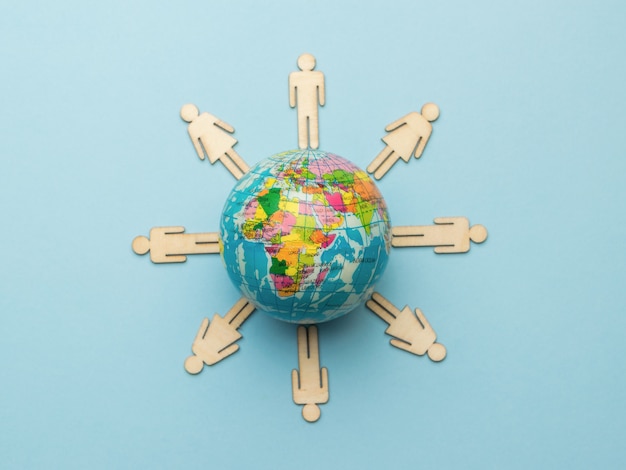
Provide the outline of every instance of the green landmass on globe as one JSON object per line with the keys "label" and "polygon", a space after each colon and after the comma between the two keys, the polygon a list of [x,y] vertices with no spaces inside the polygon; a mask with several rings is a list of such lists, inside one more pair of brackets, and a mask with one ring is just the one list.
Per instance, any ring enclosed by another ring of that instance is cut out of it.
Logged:
{"label": "green landmass on globe", "polygon": [[227,199],[222,214],[220,228],[220,252],[231,280],[257,308],[280,320],[298,323],[318,323],[336,318],[352,310],[370,296],[377,281],[387,265],[391,239],[389,215],[382,195],[368,174],[346,159],[324,151],[307,149],[288,151],[271,156],[256,165],[237,182]]}

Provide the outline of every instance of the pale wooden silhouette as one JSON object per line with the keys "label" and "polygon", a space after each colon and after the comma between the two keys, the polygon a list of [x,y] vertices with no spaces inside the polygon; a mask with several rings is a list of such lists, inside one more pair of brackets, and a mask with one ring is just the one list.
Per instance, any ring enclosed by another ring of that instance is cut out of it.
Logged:
{"label": "pale wooden silhouette", "polygon": [[441,217],[434,219],[435,225],[427,226],[402,226],[392,227],[392,247],[434,247],[434,251],[439,254],[448,253],[464,253],[470,250],[470,242],[481,243],[487,239],[487,230],[483,225],[477,224],[470,227],[469,220],[464,217]]}
{"label": "pale wooden silhouette", "polygon": [[181,108],[180,115],[183,120],[189,123],[188,128],[188,132],[199,158],[203,160],[207,156],[212,165],[219,160],[233,175],[236,179],[240,179],[243,175],[249,171],[249,167],[233,148],[238,141],[229,134],[234,133],[234,128],[228,124],[220,120],[214,116],[206,112],[200,114],[198,108],[192,104],[186,104]]}
{"label": "pale wooden silhouette", "polygon": [[306,53],[299,56],[297,64],[300,71],[289,73],[289,102],[291,107],[297,107],[298,133],[298,144],[300,149],[311,148],[316,150],[319,146],[319,137],[318,106],[324,106],[325,102],[325,93],[324,74],[319,71],[314,71],[316,61],[313,55]]}
{"label": "pale wooden silhouette", "polygon": [[375,292],[365,305],[390,326],[384,332],[394,338],[389,341],[395,347],[420,356],[427,353],[429,358],[437,363],[446,357],[446,347],[436,341],[436,334],[420,309],[415,308],[415,313],[406,305],[402,311],[397,308],[381,295]]}
{"label": "pale wooden silhouette", "polygon": [[370,164],[367,168],[368,172],[373,174],[377,180],[381,179],[400,158],[407,163],[413,154],[416,158],[420,158],[432,132],[431,122],[437,119],[439,115],[439,107],[433,103],[427,103],[422,108],[420,113],[412,112],[388,125],[385,129],[389,134],[382,138],[386,146]]}
{"label": "pale wooden silhouette", "polygon": [[242,338],[241,334],[237,331],[246,319],[254,312],[255,308],[246,298],[242,297],[227,313],[223,319],[216,313],[210,323],[208,318],[204,318],[192,346],[193,355],[189,356],[184,363],[185,370],[191,374],[197,374],[202,371],[204,365],[213,365],[236,352],[240,348],[235,342]]}
{"label": "pale wooden silhouette", "polygon": [[215,254],[219,253],[219,233],[202,233],[184,234],[185,228],[181,226],[170,226],[168,227],[155,227],[150,230],[149,238],[143,236],[139,236],[134,239],[132,243],[132,248],[135,253],[142,255],[150,252],[150,258],[153,263],[177,263],[186,261],[186,255],[199,254]]}
{"label": "pale wooden silhouette", "polygon": [[292,373],[292,390],[294,402],[299,405],[304,405],[302,412],[303,418],[309,422],[316,422],[322,413],[317,405],[327,403],[329,399],[328,372],[325,367],[320,369],[318,334],[317,326],[313,325],[308,327],[300,325],[297,330],[299,371],[294,369]]}

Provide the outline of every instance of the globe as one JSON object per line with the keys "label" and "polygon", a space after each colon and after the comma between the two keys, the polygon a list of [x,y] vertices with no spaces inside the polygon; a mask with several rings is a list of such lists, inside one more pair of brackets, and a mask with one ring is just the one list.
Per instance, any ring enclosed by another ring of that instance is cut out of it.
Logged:
{"label": "globe", "polygon": [[230,279],[248,300],[259,309],[280,320],[302,324],[319,323],[339,317],[351,311],[372,294],[375,285],[387,265],[391,238],[389,215],[383,197],[368,174],[346,159],[324,151],[307,149],[287,151],[273,155],[257,164],[237,182],[227,199],[222,213],[220,227],[220,252]]}

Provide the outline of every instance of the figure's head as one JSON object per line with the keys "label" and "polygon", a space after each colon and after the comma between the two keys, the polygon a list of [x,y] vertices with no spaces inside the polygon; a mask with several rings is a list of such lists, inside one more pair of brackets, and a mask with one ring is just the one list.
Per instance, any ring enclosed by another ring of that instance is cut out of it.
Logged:
{"label": "figure's head", "polygon": [[308,422],[313,422],[317,421],[320,417],[321,413],[319,406],[315,404],[307,404],[303,406],[302,412],[303,418]]}
{"label": "figure's head", "polygon": [[181,107],[180,115],[183,120],[187,122],[192,122],[199,115],[199,111],[197,107],[195,105],[191,104],[186,104]]}
{"label": "figure's head", "polygon": [[439,343],[435,343],[431,345],[427,352],[428,356],[432,361],[437,362],[441,361],[445,358],[447,353],[445,346]]}
{"label": "figure's head", "polygon": [[432,103],[427,103],[423,105],[421,110],[421,114],[424,118],[430,122],[435,121],[439,116],[439,108],[436,104]]}
{"label": "figure's head", "polygon": [[188,357],[185,361],[184,366],[186,371],[191,374],[197,374],[203,370],[204,364],[201,358],[195,355],[193,355]]}
{"label": "figure's head", "polygon": [[147,253],[150,249],[150,242],[148,238],[144,236],[137,236],[132,243],[132,248],[135,253],[139,255],[143,255]]}
{"label": "figure's head", "polygon": [[487,237],[487,230],[483,225],[477,224],[471,227],[469,232],[470,240],[476,243],[481,243],[485,241]]}
{"label": "figure's head", "polygon": [[300,55],[297,61],[297,64],[300,70],[305,71],[311,71],[315,68],[316,62],[314,56],[308,53],[303,53],[305,54]]}

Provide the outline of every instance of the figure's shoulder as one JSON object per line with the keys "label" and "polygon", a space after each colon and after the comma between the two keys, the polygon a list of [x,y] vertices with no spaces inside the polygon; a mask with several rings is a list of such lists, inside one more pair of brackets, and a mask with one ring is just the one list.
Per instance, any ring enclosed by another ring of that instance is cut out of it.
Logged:
{"label": "figure's shoulder", "polygon": [[207,112],[202,112],[194,121],[201,125],[204,124],[211,124],[218,120],[215,116]]}

